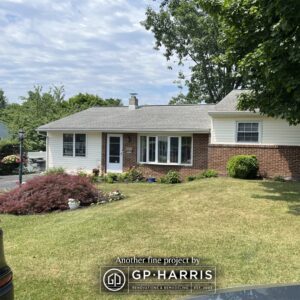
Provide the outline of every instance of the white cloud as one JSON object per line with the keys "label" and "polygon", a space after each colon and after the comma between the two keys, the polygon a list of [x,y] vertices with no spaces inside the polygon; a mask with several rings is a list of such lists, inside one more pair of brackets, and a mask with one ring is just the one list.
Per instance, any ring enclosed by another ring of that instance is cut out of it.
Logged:
{"label": "white cloud", "polygon": [[153,49],[154,41],[152,36],[140,25],[140,21],[144,19],[146,6],[152,1],[128,0],[88,0],[84,1],[76,0],[63,1],[59,0],[1,0],[0,5],[0,88],[4,89],[11,101],[18,101],[18,96],[23,95],[36,84],[41,84],[46,87],[55,84],[64,84],[68,96],[81,92],[97,93],[104,97],[119,97],[126,101],[130,92],[134,91],[138,92],[143,103],[166,103],[172,95],[176,95],[178,91],[173,82],[177,76],[177,70],[171,71],[166,68],[168,64],[162,54]]}

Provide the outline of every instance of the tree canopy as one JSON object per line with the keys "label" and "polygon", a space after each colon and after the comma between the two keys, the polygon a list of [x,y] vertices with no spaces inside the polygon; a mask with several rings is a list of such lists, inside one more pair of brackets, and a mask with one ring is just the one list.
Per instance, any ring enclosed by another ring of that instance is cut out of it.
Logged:
{"label": "tree canopy", "polygon": [[63,85],[59,87],[55,86],[44,92],[42,86],[37,86],[32,90],[28,91],[27,95],[21,98],[22,103],[18,104],[7,104],[5,108],[0,111],[0,120],[9,128],[10,138],[17,139],[19,129],[24,129],[26,135],[25,144],[27,150],[45,150],[45,136],[36,131],[37,128],[42,125],[88,108],[94,106],[105,106],[109,105],[114,106],[122,105],[121,100],[109,98],[110,99],[103,99],[97,95],[87,94],[79,94],[74,96],[67,100],[65,100],[65,93]]}
{"label": "tree canopy", "polygon": [[251,93],[240,98],[239,108],[252,110],[259,108],[261,112],[270,116],[283,118],[294,124],[300,123],[300,2],[292,0],[276,0],[272,1],[264,0],[228,0],[224,1],[206,0],[199,0],[198,2],[204,10],[217,20],[220,20],[224,36],[222,43],[226,50],[223,60],[236,65],[241,75],[246,81]]}
{"label": "tree canopy", "polygon": [[169,60],[176,55],[179,59],[179,63],[183,63],[188,58],[194,63],[191,69],[191,79],[180,75],[180,79],[186,79],[186,84],[189,90],[187,95],[179,94],[170,103],[186,102],[190,103],[202,101],[211,102],[217,102],[234,88],[248,88],[250,93],[240,95],[239,108],[243,110],[251,110],[260,109],[261,113],[273,117],[284,118],[292,124],[300,124],[300,1],[288,0],[172,0],[162,0],[158,11],[148,7],[144,24],[147,30],[153,31],[156,42],[156,48],[165,48],[165,56]]}
{"label": "tree canopy", "polygon": [[107,99],[103,99],[97,95],[94,95],[85,93],[85,94],[80,93],[72,97],[67,101],[66,105],[68,108],[68,110],[72,112],[72,113],[95,106],[118,106],[122,105],[122,101],[119,99],[115,99],[111,98]]}
{"label": "tree canopy", "polygon": [[153,32],[156,42],[156,49],[164,48],[166,60],[170,60],[176,57],[179,65],[186,63],[192,63],[190,77],[180,72],[179,79],[184,80],[188,90],[187,95],[180,94],[171,101],[172,104],[181,103],[196,103],[204,101],[208,103],[215,103],[219,101],[233,89],[242,86],[242,79],[237,72],[235,64],[230,61],[220,59],[225,53],[226,47],[221,43],[223,34],[222,28],[219,20],[204,12],[200,5],[199,1],[193,0],[167,0],[161,1],[160,7],[158,11],[150,7],[146,10],[146,19],[143,23],[146,29]]}

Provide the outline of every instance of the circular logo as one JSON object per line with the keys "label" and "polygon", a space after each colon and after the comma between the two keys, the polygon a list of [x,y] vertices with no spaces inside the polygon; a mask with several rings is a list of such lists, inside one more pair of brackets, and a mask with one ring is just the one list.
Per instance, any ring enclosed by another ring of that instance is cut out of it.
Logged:
{"label": "circular logo", "polygon": [[119,291],[125,286],[126,282],[126,277],[124,273],[120,270],[115,268],[107,270],[103,276],[103,283],[106,289],[110,291],[115,292]]}

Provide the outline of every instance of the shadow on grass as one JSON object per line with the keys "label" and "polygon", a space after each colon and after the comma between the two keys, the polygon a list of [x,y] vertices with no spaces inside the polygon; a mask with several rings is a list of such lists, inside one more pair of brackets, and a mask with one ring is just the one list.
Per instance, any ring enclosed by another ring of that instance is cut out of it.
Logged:
{"label": "shadow on grass", "polygon": [[265,199],[275,201],[283,201],[287,202],[289,210],[288,213],[295,215],[300,216],[300,182],[280,182],[264,181],[259,184],[264,187],[266,194],[255,194],[251,197],[258,199]]}

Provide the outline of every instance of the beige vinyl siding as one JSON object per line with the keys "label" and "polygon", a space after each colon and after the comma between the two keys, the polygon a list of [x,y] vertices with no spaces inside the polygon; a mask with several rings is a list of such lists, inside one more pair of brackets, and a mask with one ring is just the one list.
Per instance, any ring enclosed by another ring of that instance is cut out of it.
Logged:
{"label": "beige vinyl siding", "polygon": [[72,133],[70,132],[48,132],[47,153],[47,160],[48,158],[47,166],[48,168],[57,167],[62,167],[71,172],[82,170],[86,171],[91,172],[93,168],[100,168],[101,162],[101,141],[102,137],[100,132],[87,133],[83,132],[75,132],[78,133],[86,133],[86,157],[71,157],[63,156],[63,133]]}
{"label": "beige vinyl siding", "polygon": [[[260,123],[260,139],[259,143],[248,143],[251,144],[274,145],[295,145],[300,146],[300,126],[290,126],[287,122],[283,120],[264,117],[259,116],[241,118],[235,117],[212,117],[211,144],[236,144],[236,127],[237,122],[251,122],[251,121]],[[245,144],[244,142],[239,144]]]}

